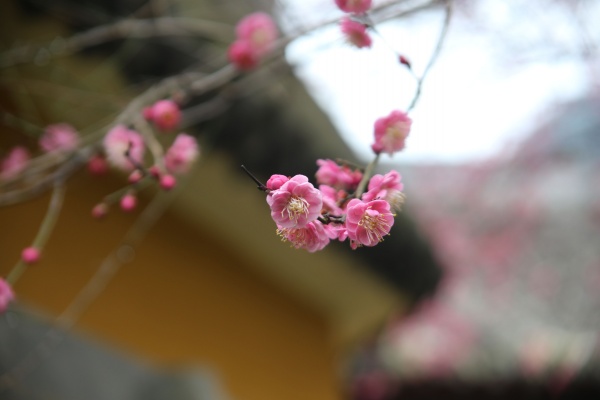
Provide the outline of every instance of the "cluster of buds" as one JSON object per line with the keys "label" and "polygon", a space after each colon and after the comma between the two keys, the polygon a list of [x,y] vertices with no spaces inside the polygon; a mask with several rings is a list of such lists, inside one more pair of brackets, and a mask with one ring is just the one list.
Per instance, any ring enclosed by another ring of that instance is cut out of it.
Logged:
{"label": "cluster of buds", "polygon": [[[129,186],[119,200],[120,208],[127,212],[134,210],[137,206],[136,187],[142,180],[147,178],[154,179],[163,190],[172,190],[176,184],[175,175],[187,173],[199,155],[199,148],[195,138],[185,133],[178,133],[160,160],[154,160],[155,164],[147,168],[144,164],[144,158],[146,150],[146,143],[143,135],[138,132],[123,125],[117,125],[106,134],[103,140],[103,148],[107,162],[114,167],[130,174],[128,180]],[[142,111],[143,116],[161,133],[172,133],[176,131],[181,121],[181,112],[178,105],[171,100],[160,100]],[[97,218],[103,217],[108,211],[109,199],[95,206],[92,211],[92,215]],[[94,157],[93,161],[97,163],[98,159]]]}

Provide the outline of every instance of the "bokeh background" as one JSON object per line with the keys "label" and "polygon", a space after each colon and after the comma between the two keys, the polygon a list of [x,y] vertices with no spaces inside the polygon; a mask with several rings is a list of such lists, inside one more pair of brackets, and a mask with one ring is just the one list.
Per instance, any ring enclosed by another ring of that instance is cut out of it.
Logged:
{"label": "bokeh background", "polygon": [[[113,211],[103,222],[91,219],[89,210],[107,194],[123,186],[125,178],[117,173],[95,178],[83,169],[70,179],[64,209],[39,265],[31,267],[15,287],[19,301],[2,318],[0,328],[0,394],[11,399],[204,398],[272,399],[549,398],[598,393],[598,291],[600,287],[600,184],[597,177],[600,159],[599,31],[592,18],[599,5],[593,1],[461,1],[452,1],[453,15],[447,42],[412,115],[415,122],[406,152],[383,160],[379,170],[397,169],[403,176],[408,201],[389,238],[375,248],[352,251],[345,246],[330,246],[320,254],[306,254],[278,241],[263,197],[238,167],[243,163],[264,180],[273,173],[314,175],[317,158],[337,158],[366,163],[373,119],[407,106],[414,92],[414,80],[395,60],[397,51],[409,57],[418,76],[427,62],[443,22],[444,1],[398,1],[398,10],[420,10],[382,24],[373,49],[357,51],[344,44],[334,24],[288,46],[284,59],[210,93],[183,93],[185,130],[199,138],[202,159],[185,184],[167,197],[149,189],[134,215]],[[25,143],[33,152],[44,125],[68,121],[85,135],[104,130],[134,96],[166,76],[186,71],[208,74],[226,62],[224,53],[239,17],[258,9],[274,13],[286,33],[341,15],[332,2],[212,1],[58,1],[10,0],[0,5],[2,60],[0,73],[1,157],[16,143]],[[139,19],[172,17],[216,21],[205,35],[180,21],[181,31],[158,37],[120,37],[65,57],[53,55],[66,37],[127,18]],[[30,201],[1,208],[0,274],[6,275],[35,234],[49,203],[48,192]],[[91,303],[80,302],[80,292],[101,265],[122,265]],[[5,55],[18,48],[43,44],[25,64]],[[130,233],[138,223],[153,226]],[[2,185],[0,197],[12,189]]]}

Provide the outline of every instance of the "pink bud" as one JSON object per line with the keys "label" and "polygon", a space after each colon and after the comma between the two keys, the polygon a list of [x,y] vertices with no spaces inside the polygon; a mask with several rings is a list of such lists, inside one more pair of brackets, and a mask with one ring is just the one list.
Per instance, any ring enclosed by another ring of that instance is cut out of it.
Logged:
{"label": "pink bud", "polygon": [[237,69],[245,71],[250,70],[256,67],[259,60],[259,56],[253,48],[248,41],[238,40],[230,45],[227,55],[230,62],[235,65]]}
{"label": "pink bud", "polygon": [[4,313],[7,309],[8,305],[14,298],[14,294],[10,285],[4,279],[0,278],[0,315]]}
{"label": "pink bud", "polygon": [[140,181],[143,177],[143,173],[139,169],[135,169],[129,176],[128,181],[130,184],[134,184]]}
{"label": "pink bud", "polygon": [[159,179],[161,175],[161,172],[158,166],[154,165],[148,169],[148,171],[152,177],[156,178],[154,179]]}
{"label": "pink bud", "polygon": [[404,55],[400,55],[399,58],[399,62],[404,65],[409,69],[411,69],[411,64],[409,60]]}
{"label": "pink bud", "polygon": [[169,174],[166,174],[160,177],[160,184],[161,188],[167,191],[172,189],[174,188],[176,184],[176,180],[174,176]]}
{"label": "pink bud", "polygon": [[93,155],[88,161],[87,165],[89,173],[96,176],[100,176],[106,174],[108,170],[108,165],[106,160],[103,156],[99,155]]}
{"label": "pink bud", "polygon": [[103,203],[98,203],[92,210],[92,217],[97,218],[95,219],[100,219],[106,216],[108,212],[108,207],[107,205]]}
{"label": "pink bud", "polygon": [[137,199],[134,194],[129,193],[122,198],[120,202],[120,206],[123,211],[128,212],[129,212],[135,209],[137,205]]}
{"label": "pink bud", "polygon": [[38,249],[34,247],[26,247],[22,252],[21,256],[23,261],[27,264],[33,264],[39,261],[40,257],[40,253]]}
{"label": "pink bud", "polygon": [[181,112],[178,105],[174,101],[166,99],[167,100],[160,100],[153,104],[149,109],[147,108],[143,110],[144,117],[152,121],[160,131],[171,131],[177,127],[181,120]]}

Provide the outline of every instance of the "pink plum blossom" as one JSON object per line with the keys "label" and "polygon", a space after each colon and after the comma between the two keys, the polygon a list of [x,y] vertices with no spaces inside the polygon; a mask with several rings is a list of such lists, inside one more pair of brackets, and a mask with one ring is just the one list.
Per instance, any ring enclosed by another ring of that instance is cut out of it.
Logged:
{"label": "pink plum blossom", "polygon": [[235,65],[239,70],[249,70],[255,68],[263,57],[273,50],[278,34],[277,28],[273,20],[267,13],[257,12],[248,15],[238,22],[236,29],[236,39],[230,46],[227,53],[229,61]]}
{"label": "pink plum blossom", "polygon": [[176,174],[180,174],[187,173],[199,155],[199,147],[195,138],[185,133],[180,133],[176,138],[164,156],[164,161],[166,169],[171,173]]}
{"label": "pink plum blossom", "polygon": [[344,224],[331,223],[324,226],[325,232],[331,240],[338,240],[341,242],[345,241],[348,237],[348,232]]}
{"label": "pink plum blossom", "polygon": [[331,186],[325,185],[319,185],[319,190],[321,191],[323,202],[323,210],[328,213],[332,215],[341,216],[343,213],[343,209],[339,206],[340,202],[344,199],[347,194],[344,190],[337,190]]}
{"label": "pink plum blossom", "polygon": [[259,59],[258,55],[254,51],[251,45],[246,41],[236,40],[238,41],[233,42],[228,49],[227,55],[230,62],[235,65],[237,69],[244,71],[253,69],[258,65]]}
{"label": "pink plum blossom", "polygon": [[236,26],[236,35],[238,40],[247,42],[251,47],[253,51],[259,58],[262,57],[272,50],[278,35],[278,30],[273,20],[268,14],[261,12],[256,12],[246,16],[240,20]]}
{"label": "pink plum blossom", "polygon": [[306,226],[299,228],[287,228],[279,227],[277,231],[284,241],[288,241],[297,249],[304,249],[312,253],[321,250],[329,243],[330,239],[321,222],[317,220],[305,224]]}
{"label": "pink plum blossom", "polygon": [[144,109],[143,113],[146,119],[152,121],[159,130],[163,132],[171,131],[179,126],[181,119],[181,112],[179,106],[174,101],[167,99],[163,100],[159,100],[151,106]]}
{"label": "pink plum blossom", "polygon": [[375,122],[374,129],[374,135],[375,141],[372,147],[373,151],[377,154],[384,152],[388,153],[390,155],[405,148],[405,140],[409,134],[412,122],[406,113],[398,110],[394,110],[386,117],[382,117]]}
{"label": "pink plum blossom", "polygon": [[352,199],[348,204],[346,210],[346,228],[348,232],[348,236],[355,245],[362,245],[370,247],[374,246],[383,240],[383,237],[389,233],[391,228],[394,223],[394,216],[390,211],[390,206],[388,202],[384,200],[376,200],[365,202],[358,199]]}
{"label": "pink plum blossom", "polygon": [[377,174],[372,176],[368,184],[368,191],[362,195],[362,201],[371,201],[377,199],[382,199],[388,202],[392,208],[399,211],[404,201],[404,194],[402,193],[403,187],[400,174],[396,170],[392,170],[384,175]]}
{"label": "pink plum blossom", "polygon": [[355,13],[359,14],[367,12],[371,8],[372,0],[335,0],[336,5],[343,11],[349,13]]}
{"label": "pink plum blossom", "polygon": [[43,134],[40,138],[39,143],[43,151],[48,152],[60,152],[67,153],[76,149],[79,144],[79,135],[75,129],[69,124],[54,124],[46,127],[46,128]]}
{"label": "pink plum blossom", "polygon": [[358,170],[353,170],[346,166],[340,166],[335,161],[327,159],[327,160],[320,159],[316,161],[319,168],[315,175],[318,183],[330,186],[336,189],[343,189],[352,191],[356,189],[362,178],[362,173]]}
{"label": "pink plum blossom", "polygon": [[0,315],[4,313],[8,307],[9,303],[14,299],[14,294],[12,289],[8,282],[2,278],[0,278]]}
{"label": "pink plum blossom", "polygon": [[26,148],[21,146],[16,147],[12,148],[8,155],[2,160],[0,171],[0,178],[8,180],[13,178],[20,174],[28,165],[31,157],[29,152]]}
{"label": "pink plum blossom", "polygon": [[33,264],[39,261],[40,257],[40,252],[37,248],[33,247],[27,247],[22,251],[21,256],[22,260],[27,264]]}
{"label": "pink plum blossom", "polygon": [[348,42],[358,48],[371,47],[372,42],[371,38],[367,32],[365,25],[348,17],[344,17],[341,21],[341,30]]}
{"label": "pink plum blossom", "polygon": [[88,170],[90,174],[97,176],[103,175],[107,173],[108,169],[107,161],[103,156],[96,154],[89,159],[87,165]]}
{"label": "pink plum blossom", "polygon": [[271,215],[276,224],[282,228],[302,228],[319,217],[322,206],[322,196],[320,191],[315,188],[304,175],[296,175],[283,184],[279,189],[271,192],[267,197],[267,202],[271,209]]}
{"label": "pink plum blossom", "polygon": [[[129,129],[122,125],[117,125],[108,132],[103,141],[104,149],[108,160],[113,166],[126,171],[130,171],[137,167],[135,164],[141,164],[145,150],[144,142],[142,137],[138,132]],[[129,151],[129,157],[126,155]]]}

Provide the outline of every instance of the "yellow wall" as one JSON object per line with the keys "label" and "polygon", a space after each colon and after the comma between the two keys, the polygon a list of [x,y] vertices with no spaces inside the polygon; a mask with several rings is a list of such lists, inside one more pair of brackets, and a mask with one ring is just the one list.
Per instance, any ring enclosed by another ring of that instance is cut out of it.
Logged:
{"label": "yellow wall", "polygon": [[[137,251],[133,262],[126,264],[102,294],[85,313],[76,328],[133,354],[162,365],[201,364],[213,368],[229,394],[234,398],[247,400],[294,399],[328,400],[339,398],[334,357],[325,321],[318,315],[295,301],[272,284],[252,273],[243,259],[237,258],[233,243],[217,243],[208,233],[194,229],[172,216],[166,216],[152,230]],[[101,260],[118,242],[135,217],[115,209],[105,221],[97,221],[88,216],[91,207],[120,183],[110,178],[91,180],[83,172],[68,187],[64,211],[40,263],[30,268],[15,287],[19,299],[53,315],[60,313],[90,276]],[[0,209],[0,249],[0,274],[5,275],[18,258],[20,250],[32,240],[47,206],[48,195],[27,204]]]}

